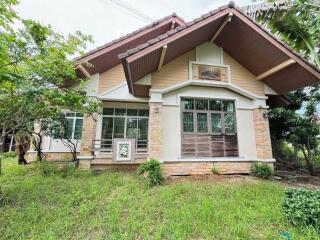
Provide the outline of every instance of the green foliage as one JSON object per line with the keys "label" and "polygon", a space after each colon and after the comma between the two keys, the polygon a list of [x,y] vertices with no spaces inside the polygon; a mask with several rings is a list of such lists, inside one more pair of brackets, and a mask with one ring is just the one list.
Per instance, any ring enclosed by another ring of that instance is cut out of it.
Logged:
{"label": "green foliage", "polygon": [[138,170],[138,174],[141,175],[145,175],[149,187],[154,187],[152,186],[160,185],[164,182],[164,178],[162,175],[159,161],[158,161],[154,159],[150,159],[145,163],[140,166]]}
{"label": "green foliage", "polygon": [[320,233],[320,190],[295,189],[288,189],[285,194],[283,205],[284,213],[289,222],[296,226],[311,226],[315,228]]}
{"label": "green foliage", "polygon": [[8,158],[15,158],[16,157],[16,153],[14,151],[11,151],[3,153],[3,158],[7,159]]}
{"label": "green foliage", "polygon": [[218,168],[217,167],[213,167],[211,171],[213,174],[220,174],[220,172]]}
{"label": "green foliage", "polygon": [[254,163],[251,168],[252,175],[259,178],[266,179],[267,179],[273,176],[274,172],[274,170],[268,164],[264,163]]}
{"label": "green foliage", "polygon": [[[19,166],[16,162],[4,160],[4,173],[0,178],[2,189],[8,199],[8,204],[0,208],[0,239],[244,239],[248,240],[283,239],[279,236],[281,231],[289,232],[292,239],[303,240],[317,240],[319,236],[313,227],[308,228],[296,227],[289,223],[283,215],[282,205],[285,188],[281,183],[266,181],[213,181],[197,182],[181,181],[152,188],[146,189],[144,183],[131,173],[100,171],[98,175],[87,171],[78,171],[66,178],[54,176],[43,177],[31,164],[26,166]],[[26,173],[18,177],[11,171],[15,168],[28,169]]]}
{"label": "green foliage", "polygon": [[73,174],[75,170],[75,166],[73,164],[65,163],[59,163],[44,161],[37,163],[37,167],[42,176],[46,177],[58,175],[58,176],[65,177],[69,176]]}

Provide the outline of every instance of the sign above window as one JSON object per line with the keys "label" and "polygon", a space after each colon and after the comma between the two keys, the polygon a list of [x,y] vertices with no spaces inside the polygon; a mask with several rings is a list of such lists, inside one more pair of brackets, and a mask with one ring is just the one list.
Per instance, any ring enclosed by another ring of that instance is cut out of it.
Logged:
{"label": "sign above window", "polygon": [[192,80],[204,80],[219,81],[228,82],[229,80],[229,67],[227,66],[218,66],[206,64],[203,64],[195,62],[191,62],[190,65],[191,76],[190,76]]}

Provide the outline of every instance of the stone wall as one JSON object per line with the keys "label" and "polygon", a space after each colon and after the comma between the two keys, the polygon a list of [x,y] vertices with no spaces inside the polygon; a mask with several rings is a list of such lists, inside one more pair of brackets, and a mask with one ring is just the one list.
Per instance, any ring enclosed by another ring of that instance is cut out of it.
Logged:
{"label": "stone wall", "polygon": [[84,115],[83,123],[81,141],[80,152],[80,156],[88,156],[92,155],[93,149],[93,140],[95,139],[96,131],[96,117],[98,116],[94,115],[93,117],[91,116],[86,115],[85,117]]}
{"label": "stone wall", "polygon": [[148,142],[149,158],[154,158],[159,159],[160,157],[162,145],[162,141],[161,137],[162,131],[161,127],[162,125],[162,103],[150,103],[149,108],[149,125],[148,138]]}
{"label": "stone wall", "polygon": [[254,109],[253,112],[254,127],[255,135],[256,146],[257,158],[266,159],[271,159],[273,158],[272,153],[271,141],[270,134],[269,123],[268,119],[263,117],[263,112],[264,114],[265,109]]}

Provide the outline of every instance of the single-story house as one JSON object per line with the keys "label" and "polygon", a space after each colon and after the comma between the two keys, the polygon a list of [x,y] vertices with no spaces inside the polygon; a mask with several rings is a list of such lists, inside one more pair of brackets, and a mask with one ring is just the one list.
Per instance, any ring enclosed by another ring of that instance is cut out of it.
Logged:
{"label": "single-story house", "polygon": [[[272,152],[267,109],[279,106],[286,106],[291,103],[284,95],[290,91],[320,82],[320,71],[290,49],[238,9],[233,4],[229,4],[201,16],[190,22],[186,22],[175,14],[169,16],[87,53],[76,60],[80,63],[77,68],[78,75],[90,78],[87,88],[89,94],[101,100],[103,104],[102,115],[98,115],[94,118],[70,112],[66,115],[72,129],[71,138],[79,140],[79,151],[80,167],[90,169],[120,168],[131,169],[151,158],[158,159],[162,164],[162,170],[167,175],[205,174],[210,172],[214,169],[224,174],[241,173],[249,173],[252,162],[260,162],[272,165],[275,161]],[[46,136],[43,142],[43,149],[48,159],[61,158],[68,154],[68,149],[58,140]],[[93,66],[88,68],[87,61]]]}

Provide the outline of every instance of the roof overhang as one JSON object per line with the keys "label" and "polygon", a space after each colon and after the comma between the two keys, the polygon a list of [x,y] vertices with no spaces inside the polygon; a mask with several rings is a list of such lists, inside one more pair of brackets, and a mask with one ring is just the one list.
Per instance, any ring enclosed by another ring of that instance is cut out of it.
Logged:
{"label": "roof overhang", "polygon": [[86,62],[92,66],[85,69],[92,75],[96,73],[101,73],[121,63],[118,57],[118,55],[124,52],[148,41],[172,29],[185,24],[183,20],[175,14],[173,14],[135,31],[122,37],[95,49],[78,58],[74,60],[79,63]]}
{"label": "roof overhang", "polygon": [[[230,55],[257,77],[256,79],[264,82],[279,94],[283,94],[289,91],[297,89],[320,82],[320,72],[313,66],[291,50],[239,10],[229,6],[225,6],[209,13],[193,21],[168,32],[153,39],[144,44],[119,55],[123,65],[130,92],[136,94],[136,86],[134,82],[158,69],[163,46],[166,46],[166,53],[161,61],[165,64],[207,41],[209,41],[215,36],[214,43],[221,47]],[[146,88],[144,93],[139,92],[139,95],[149,95]],[[232,20],[225,23],[232,14]],[[219,34],[214,36],[218,30]]]}

